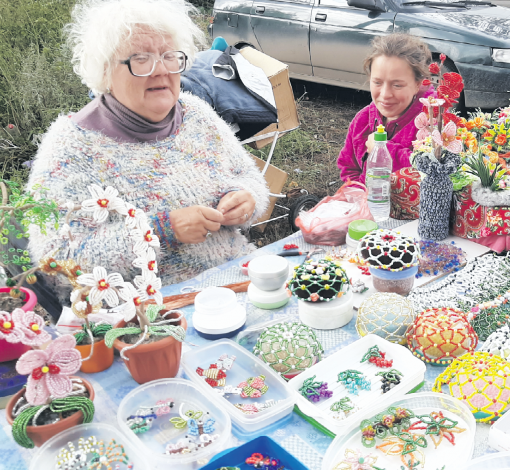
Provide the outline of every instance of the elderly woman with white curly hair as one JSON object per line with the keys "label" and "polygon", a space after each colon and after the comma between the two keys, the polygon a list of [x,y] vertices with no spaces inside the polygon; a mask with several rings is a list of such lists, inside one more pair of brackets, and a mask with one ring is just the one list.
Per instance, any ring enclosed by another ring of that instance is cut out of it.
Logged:
{"label": "elderly woman with white curly hair", "polygon": [[[191,95],[180,92],[180,75],[194,55],[196,43],[202,41],[202,33],[188,16],[193,7],[182,0],[84,0],[73,9],[73,23],[67,26],[75,71],[97,97],[75,115],[61,116],[53,123],[44,137],[32,166],[28,188],[38,184],[49,188],[49,196],[60,202],[79,202],[90,197],[89,188],[113,186],[124,201],[144,210],[160,240],[159,274],[164,284],[179,282],[190,278],[205,270],[247,253],[253,249],[238,229],[261,215],[267,208],[269,193],[263,177],[229,128],[206,103]],[[36,261],[53,250],[56,259],[73,258],[87,271],[98,265],[125,275],[132,269],[125,255],[128,251],[121,216],[111,213],[107,222],[99,226],[87,217],[79,217],[72,223],[73,243],[58,236],[50,226],[46,235],[32,229],[29,248]],[[60,300],[68,298],[64,290],[58,288]]]}

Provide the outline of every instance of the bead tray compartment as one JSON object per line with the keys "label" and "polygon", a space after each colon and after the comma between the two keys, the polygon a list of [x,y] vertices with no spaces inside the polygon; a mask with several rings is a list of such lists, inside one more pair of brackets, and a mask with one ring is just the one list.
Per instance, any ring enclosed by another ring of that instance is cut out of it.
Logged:
{"label": "bead tray compartment", "polygon": [[[113,439],[119,444],[123,444],[126,455],[129,457],[129,463],[133,464],[133,470],[151,470],[144,455],[135,447],[133,443],[116,428],[110,425],[98,423],[90,423],[76,426],[61,432],[53,437],[38,449],[30,463],[29,470],[56,470],[57,456],[63,448],[69,449],[68,443],[72,442],[77,450],[80,437],[86,439],[94,435],[98,441],[103,439],[106,445]],[[119,470],[127,470],[127,465],[121,464]],[[112,462],[113,469],[118,462]]]}
{"label": "bead tray compartment", "polygon": [[[370,415],[373,408],[389,404],[420,385],[424,380],[426,366],[422,361],[413,356],[407,348],[387,341],[377,335],[369,334],[342,349],[306,370],[288,382],[289,387],[294,390],[296,397],[296,403],[302,412],[315,420],[337,435],[344,433],[353,423],[361,421],[366,416]],[[339,373],[348,369],[352,369],[362,372],[371,382],[371,390],[358,390],[358,395],[348,393],[346,389],[337,379]],[[333,396],[329,398],[321,398],[319,402],[314,403],[303,397],[299,391],[305,380],[315,376],[315,381],[328,383],[328,390],[333,391]],[[369,362],[360,362],[367,351],[376,344],[380,351],[386,353],[386,360],[393,360],[393,365],[388,368],[381,368]],[[331,405],[345,397],[349,397],[359,410],[351,412],[346,418],[339,420],[333,418],[333,413],[330,409]],[[390,370],[395,369],[402,373],[401,382],[386,393],[382,394],[380,376],[376,376],[377,372]]]}
{"label": "bead tray compartment", "polygon": [[[122,431],[144,454],[151,464],[151,469],[196,469],[207,463],[212,456],[225,449],[229,445],[231,436],[231,421],[229,415],[206,396],[191,382],[183,379],[160,379],[141,385],[125,396],[118,408],[117,417],[118,426]],[[210,435],[219,434],[218,438],[209,445],[195,452],[184,454],[179,453],[168,455],[164,455],[167,444],[174,444],[188,434],[188,426],[178,430],[169,420],[175,417],[179,417],[179,408],[184,401],[185,405],[183,412],[189,410],[209,412],[211,418],[215,419],[214,430]],[[135,415],[140,406],[149,407],[155,405],[158,401],[172,398],[175,403],[170,413],[159,416],[154,420],[150,429],[144,433],[136,434],[127,426],[127,417]]]}
{"label": "bead tray compartment", "polygon": [[[499,451],[510,451],[510,414],[507,410],[498,420],[494,422],[490,428],[489,435],[489,445],[493,448]],[[509,461],[509,468],[510,466],[510,458]]]}
{"label": "bead tray compartment", "polygon": [[[223,339],[199,348],[195,348],[185,353],[182,358],[181,363],[188,378],[197,385],[207,398],[212,399],[228,412],[232,420],[234,433],[248,439],[255,437],[254,433],[261,430],[267,430],[267,427],[284,418],[292,412],[295,401],[294,394],[287,387],[286,383],[271,369],[253,354],[231,340]],[[235,387],[249,378],[261,375],[266,376],[265,383],[269,388],[265,394],[258,398],[250,398],[244,399],[237,395],[222,396],[201,377],[196,372],[197,367],[207,369],[209,365],[215,363],[222,354],[235,355],[236,359],[231,369],[227,371],[226,384]],[[262,403],[272,399],[280,402],[273,406],[261,412],[250,415],[244,413],[233,405],[239,403],[243,404]]]}
{"label": "bead tray compartment", "polygon": [[[431,470],[442,469],[444,465],[446,470],[460,470],[471,459],[474,448],[474,441],[476,430],[476,422],[468,407],[458,400],[446,395],[430,392],[411,394],[406,398],[395,401],[386,406],[378,406],[367,418],[371,418],[390,407],[402,407],[411,410],[416,414],[426,414],[439,411],[443,412],[444,416],[458,422],[457,426],[466,429],[463,433],[455,434],[455,446],[445,439],[436,450],[429,436],[427,439],[427,447],[422,450],[425,456],[424,470]],[[403,465],[399,456],[387,456],[375,447],[367,448],[362,445],[360,426],[362,419],[358,419],[354,427],[350,428],[347,434],[337,436],[330,445],[323,459],[322,470],[331,470],[344,459],[345,451],[349,449],[360,449],[363,455],[371,454],[377,456],[376,468],[397,470]],[[376,440],[376,446],[381,444],[382,440]],[[421,465],[417,465],[416,470],[422,470]],[[500,467],[485,467],[485,469]],[[418,432],[425,435],[424,431]]]}
{"label": "bead tray compartment", "polygon": [[482,457],[473,460],[469,462],[466,466],[459,469],[460,470],[510,470],[510,452],[501,452],[493,454],[485,455]]}

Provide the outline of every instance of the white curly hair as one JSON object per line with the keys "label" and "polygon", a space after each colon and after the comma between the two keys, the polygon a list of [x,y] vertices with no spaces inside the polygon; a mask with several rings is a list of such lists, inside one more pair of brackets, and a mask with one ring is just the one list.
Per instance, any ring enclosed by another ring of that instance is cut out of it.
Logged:
{"label": "white curly hair", "polygon": [[197,49],[195,44],[204,44],[204,35],[190,17],[190,13],[196,12],[196,8],[184,0],[81,0],[75,6],[72,13],[72,22],[65,27],[69,44],[73,52],[72,61],[75,73],[80,76],[82,80],[96,95],[106,93],[111,84],[111,77],[119,47],[127,42],[137,28],[146,29],[164,35],[171,36],[176,49],[186,53],[191,63]]}

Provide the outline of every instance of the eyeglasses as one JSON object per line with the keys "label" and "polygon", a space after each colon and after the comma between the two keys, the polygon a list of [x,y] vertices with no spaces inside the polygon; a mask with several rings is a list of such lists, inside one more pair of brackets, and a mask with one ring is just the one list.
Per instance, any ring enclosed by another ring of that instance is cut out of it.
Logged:
{"label": "eyeglasses", "polygon": [[121,64],[127,65],[131,74],[140,77],[150,76],[155,70],[157,62],[161,61],[169,73],[173,74],[183,72],[186,67],[187,57],[185,53],[180,51],[167,51],[157,58],[157,54],[151,53],[137,53],[132,55],[125,60],[120,61]]}

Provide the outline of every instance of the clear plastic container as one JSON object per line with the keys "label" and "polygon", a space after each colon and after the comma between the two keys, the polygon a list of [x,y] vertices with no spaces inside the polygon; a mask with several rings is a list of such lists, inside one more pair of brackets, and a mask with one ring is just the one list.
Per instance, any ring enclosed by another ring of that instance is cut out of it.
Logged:
{"label": "clear plastic container", "polygon": [[299,317],[302,323],[312,328],[326,330],[339,328],[350,322],[353,317],[354,312],[353,307],[353,295],[350,289],[340,297],[328,302],[308,302],[300,300],[298,302]]}
{"label": "clear plastic container", "polygon": [[418,271],[418,265],[410,268],[404,269],[401,271],[391,271],[380,269],[375,269],[370,266],[370,272],[373,277],[373,285],[376,290],[380,292],[387,292],[394,293],[405,296],[410,292],[414,284],[415,275]]}
{"label": "clear plastic container", "polygon": [[493,448],[499,451],[510,451],[510,413],[507,411],[490,427],[489,436],[489,445]]}
{"label": "clear plastic container", "polygon": [[510,470],[510,452],[501,452],[493,454],[485,455],[471,461],[464,467],[460,467],[459,470]]}
{"label": "clear plastic container", "polygon": [[248,266],[248,274],[252,283],[258,288],[265,291],[272,291],[281,288],[289,277],[289,265],[287,259],[283,257],[275,255],[265,255],[252,259]]}
{"label": "clear plastic container", "polygon": [[[232,420],[235,435],[237,426],[244,438],[251,438],[256,435],[258,431],[266,429],[274,423],[286,417],[292,412],[295,401],[294,394],[287,387],[286,383],[280,377],[258,358],[233,341],[225,339],[189,351],[184,354],[181,361],[182,366],[186,374],[200,389],[205,397],[213,400],[229,413]],[[237,356],[233,366],[227,373],[226,384],[235,387],[251,377],[265,375],[265,384],[270,388],[260,398],[252,399],[244,399],[235,394],[222,396],[217,390],[205,382],[204,378],[195,373],[198,367],[206,369],[224,354]],[[233,404],[240,404],[264,403],[268,400],[276,400],[277,404],[260,412],[250,415],[244,413]]]}
{"label": "clear plastic container", "polygon": [[[132,441],[125,436],[116,428],[107,424],[92,423],[75,426],[56,435],[45,443],[35,454],[30,464],[29,470],[55,470],[57,468],[57,456],[63,448],[69,450],[68,443],[72,442],[76,450],[79,450],[79,438],[87,439],[93,435],[98,441],[102,439],[107,446],[114,439],[117,444],[121,444],[124,448],[125,453],[129,458],[128,463],[133,464],[133,470],[152,470],[152,467],[148,464],[146,456],[134,445]],[[93,455],[87,454],[87,462],[91,459]],[[124,470],[128,467],[123,464],[120,468]],[[112,462],[112,468],[115,468],[116,462]]]}
{"label": "clear plastic container", "polygon": [[[423,468],[433,470],[440,469],[444,466],[446,470],[460,470],[469,462],[473,454],[476,429],[476,422],[469,408],[460,401],[447,395],[430,392],[410,394],[404,398],[387,404],[380,404],[374,408],[368,417],[371,418],[389,407],[403,407],[411,410],[416,414],[428,414],[440,411],[448,418],[458,422],[457,426],[466,430],[455,434],[455,445],[451,445],[446,439],[436,448],[427,436],[427,448],[421,449],[425,457],[425,464]],[[361,438],[360,424],[361,420],[357,420],[347,432],[336,437],[330,445],[323,459],[322,470],[333,470],[344,458],[346,449],[360,449],[363,455],[372,454],[377,456],[376,466],[382,469],[397,469],[401,467],[402,463],[399,456],[388,456],[374,447],[370,448],[365,448],[362,443]],[[491,467],[485,466],[482,470],[505,468],[496,466]],[[380,444],[382,440],[377,440],[376,445]],[[470,466],[465,469],[473,470]],[[478,469],[483,467],[472,467]]]}
{"label": "clear plastic container", "polygon": [[[189,381],[181,379],[161,379],[141,385],[125,396],[118,408],[117,416],[118,426],[122,431],[142,452],[150,463],[150,469],[170,469],[174,470],[196,469],[206,464],[213,456],[229,447],[231,436],[231,423],[230,416],[224,410],[202,393],[200,389]],[[210,445],[191,453],[166,455],[165,451],[167,444],[175,444],[188,434],[188,428],[178,429],[168,420],[175,417],[179,417],[179,409],[184,402],[182,412],[190,410],[208,412],[215,421],[214,430],[209,435],[218,435]],[[127,417],[135,414],[142,407],[151,407],[159,401],[172,398],[175,403],[170,413],[159,416],[154,420],[150,429],[144,433],[136,434],[127,426]]]}
{"label": "clear plastic container", "polygon": [[[288,385],[294,392],[296,396],[296,404],[303,413],[317,421],[335,434],[343,434],[353,425],[370,415],[374,406],[382,406],[387,405],[419,386],[424,380],[426,366],[407,349],[387,341],[377,335],[369,334],[345,347],[308,369],[289,381]],[[382,394],[380,377],[377,373],[384,370],[369,362],[360,362],[365,353],[373,346],[378,346],[379,350],[386,353],[386,360],[393,360],[392,367],[403,374],[401,382],[386,393]],[[343,385],[338,382],[338,375],[341,371],[352,369],[362,372],[371,383],[371,390],[360,390],[359,395],[349,394]],[[333,391],[333,396],[327,399],[323,398],[317,403],[312,402],[302,396],[299,391],[305,380],[314,376],[316,381],[328,382],[328,390]],[[358,409],[342,419],[337,419],[330,409],[331,405],[347,395]]]}

